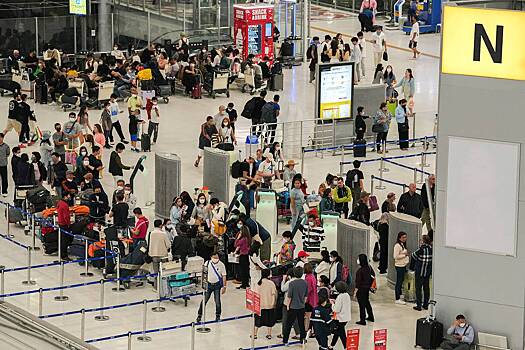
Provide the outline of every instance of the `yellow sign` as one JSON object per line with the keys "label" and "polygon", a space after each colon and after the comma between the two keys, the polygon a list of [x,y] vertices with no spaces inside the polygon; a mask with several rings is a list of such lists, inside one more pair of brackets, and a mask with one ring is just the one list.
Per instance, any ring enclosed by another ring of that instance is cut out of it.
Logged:
{"label": "yellow sign", "polygon": [[441,67],[442,73],[519,80],[525,80],[525,41],[522,36],[525,31],[525,12],[517,11],[469,8],[450,6],[445,6],[443,15],[442,46],[442,58]]}
{"label": "yellow sign", "polygon": [[87,0],[69,0],[69,10],[70,14],[86,15],[87,13]]}

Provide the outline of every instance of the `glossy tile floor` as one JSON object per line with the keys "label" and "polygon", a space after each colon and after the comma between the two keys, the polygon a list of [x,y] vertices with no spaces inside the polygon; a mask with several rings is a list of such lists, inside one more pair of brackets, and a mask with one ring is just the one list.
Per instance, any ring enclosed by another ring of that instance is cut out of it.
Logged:
{"label": "glossy tile floor", "polygon": [[[205,97],[200,101],[176,96],[172,97],[170,103],[161,105],[160,138],[153,151],[177,153],[182,159],[182,188],[189,190],[201,185],[202,168],[194,168],[199,127],[207,115],[215,114],[220,104],[226,104],[229,100],[219,95],[216,100]],[[417,136],[432,135],[437,105],[439,60],[435,56],[439,54],[440,36],[435,34],[421,35],[420,49],[424,54],[417,60],[410,60],[411,54],[404,49],[408,46],[408,37],[398,30],[385,32],[387,43],[397,46],[389,50],[390,60],[399,78],[406,68],[412,68],[416,79]],[[372,349],[373,329],[388,328],[388,349],[409,349],[413,347],[416,319],[422,315],[413,311],[411,305],[399,306],[393,304],[393,293],[382,276],[379,280],[380,291],[372,297],[377,323],[361,328],[361,349]],[[281,121],[297,121],[313,118],[315,87],[308,83],[308,68],[304,65],[285,72],[285,88],[281,94]],[[234,349],[250,347],[250,320],[243,319],[213,325],[211,334],[196,334],[196,349]],[[142,306],[136,306],[106,312],[111,317],[108,322],[93,321],[93,312],[86,315],[86,339],[90,339],[141,330],[142,324]],[[54,301],[55,291],[44,294],[43,314],[49,314],[99,306],[99,286],[90,286],[65,290],[70,301],[62,302]],[[186,309],[182,303],[165,303],[166,313],[148,313],[148,328],[167,327],[190,322],[195,319],[199,298],[193,298]],[[33,270],[33,277],[37,282],[36,286],[26,287],[20,283],[26,276],[25,271],[6,273],[6,292],[11,292],[57,286],[59,282],[59,269],[55,267]],[[176,330],[151,334],[153,342],[141,343],[133,339],[133,349],[190,349],[190,329]],[[326,154],[323,158],[310,154],[304,160],[304,175],[309,181],[311,189],[317,189],[327,172],[338,173],[340,158]],[[317,16],[312,19],[312,35],[323,35],[327,33],[342,32],[346,40],[360,29],[355,17],[337,16],[344,18],[327,22]],[[105,303],[110,305],[155,298],[155,292],[147,287],[116,293],[107,284]],[[9,267],[26,266],[26,251],[0,238],[0,264]],[[51,130],[54,122],[64,122],[68,116],[57,107],[34,105],[41,130]],[[245,315],[243,292],[230,287],[223,299],[223,317]],[[146,163],[146,171],[140,178],[137,191],[141,205],[153,199],[153,154],[149,153]],[[75,335],[80,336],[80,315],[51,318],[48,321]],[[384,174],[384,178],[407,184],[413,181],[413,172],[390,164],[390,171]],[[102,277],[97,271],[92,279],[78,277],[83,268],[73,264],[65,268],[65,284],[97,280]],[[34,313],[38,313],[38,295],[12,297],[9,301]],[[116,350],[127,348],[127,341],[123,339],[93,343],[99,348]],[[370,175],[379,176],[379,163],[363,164],[366,188],[370,190]],[[240,111],[250,96],[232,90],[231,100]],[[401,187],[387,185],[385,190],[373,190],[381,203],[391,190],[400,194]],[[54,261],[53,257],[43,256],[41,252],[34,252],[33,264]],[[29,243],[29,237],[24,236],[22,230],[11,228],[18,241]],[[372,70],[371,45],[368,49],[367,78],[371,80]],[[123,159],[130,165],[140,156],[126,151]],[[399,160],[404,164],[417,167],[420,157]],[[410,154],[422,151],[420,147],[404,153],[393,148],[388,155]],[[276,339],[269,341],[262,337],[256,341],[256,347],[277,343]],[[113,189],[111,178],[107,176],[102,180],[108,193]],[[238,125],[241,134],[249,125],[247,120],[240,118]],[[8,97],[0,98],[0,110],[7,112]],[[100,112],[95,110],[90,112],[91,123],[98,121]],[[355,301],[352,307],[353,321],[357,318],[358,307]],[[6,137],[7,144],[16,145],[13,133]],[[433,172],[435,156],[429,156],[430,167],[425,170]],[[4,218],[0,222],[1,233],[6,233],[6,224]],[[311,341],[305,348],[317,349],[316,341]],[[397,138],[397,130],[391,130],[389,139]],[[104,164],[108,164],[109,152],[104,152]],[[127,121],[123,114],[123,129],[127,131]],[[153,207],[149,207],[146,212],[153,218]],[[280,324],[274,328],[274,336],[280,332]],[[213,302],[207,308],[212,315]],[[25,152],[37,150],[34,145]],[[368,152],[369,159],[377,154]],[[3,112],[2,126],[6,118]],[[286,229],[283,223],[280,230]]]}

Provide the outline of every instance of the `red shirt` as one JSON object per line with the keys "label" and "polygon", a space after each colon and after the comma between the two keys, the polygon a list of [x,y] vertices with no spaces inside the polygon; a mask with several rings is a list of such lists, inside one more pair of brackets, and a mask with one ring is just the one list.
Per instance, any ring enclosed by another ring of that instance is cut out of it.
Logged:
{"label": "red shirt", "polygon": [[70,218],[70,214],[69,205],[63,200],[59,200],[57,204],[57,215],[58,213],[57,221],[59,226],[69,226],[71,223]]}
{"label": "red shirt", "polygon": [[135,226],[135,231],[138,230],[138,232],[134,234],[132,238],[135,239],[146,239],[146,237],[149,225],[149,220],[144,216],[138,219]]}

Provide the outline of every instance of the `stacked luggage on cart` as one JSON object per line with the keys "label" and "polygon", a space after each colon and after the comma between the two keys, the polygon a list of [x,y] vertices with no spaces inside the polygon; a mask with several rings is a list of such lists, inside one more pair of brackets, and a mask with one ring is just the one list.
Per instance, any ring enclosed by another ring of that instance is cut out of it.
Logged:
{"label": "stacked luggage on cart", "polygon": [[217,93],[226,94],[227,97],[230,97],[229,86],[229,78],[230,74],[229,69],[214,69],[211,71],[209,71],[205,74],[203,87],[208,93],[208,95],[215,99]]}

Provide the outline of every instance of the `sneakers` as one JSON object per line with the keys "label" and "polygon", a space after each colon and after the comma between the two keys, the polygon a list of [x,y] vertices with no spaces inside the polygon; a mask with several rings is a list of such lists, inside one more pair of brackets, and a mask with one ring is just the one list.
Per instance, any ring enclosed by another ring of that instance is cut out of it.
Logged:
{"label": "sneakers", "polygon": [[2,197],[7,198],[8,196],[8,194],[7,193],[3,193],[2,196]]}
{"label": "sneakers", "polygon": [[417,311],[422,311],[422,308],[418,306],[414,306],[413,309]]}
{"label": "sneakers", "polygon": [[356,323],[357,325],[361,325],[365,326],[366,325],[366,321],[357,321]]}
{"label": "sneakers", "polygon": [[123,140],[120,141],[124,144],[129,144],[129,141]]}
{"label": "sneakers", "polygon": [[397,301],[396,299],[395,304],[400,305],[406,305],[406,302],[400,299],[398,300]]}

